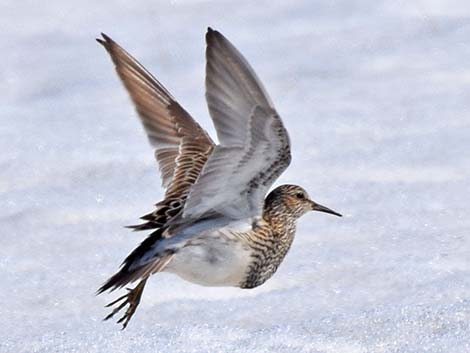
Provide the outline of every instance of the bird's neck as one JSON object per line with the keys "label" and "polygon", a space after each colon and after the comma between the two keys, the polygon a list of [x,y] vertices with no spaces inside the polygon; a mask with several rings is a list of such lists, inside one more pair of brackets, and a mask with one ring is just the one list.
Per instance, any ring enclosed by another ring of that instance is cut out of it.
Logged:
{"label": "bird's neck", "polygon": [[270,226],[273,229],[277,236],[284,237],[293,237],[295,232],[296,224],[296,217],[289,212],[288,208],[282,204],[272,204],[270,205],[265,205],[263,212],[263,218]]}

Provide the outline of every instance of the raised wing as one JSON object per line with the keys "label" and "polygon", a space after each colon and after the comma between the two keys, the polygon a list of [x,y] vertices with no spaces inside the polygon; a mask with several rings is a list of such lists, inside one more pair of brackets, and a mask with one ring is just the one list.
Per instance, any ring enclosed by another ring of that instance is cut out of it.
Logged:
{"label": "raised wing", "polygon": [[264,197],[269,188],[290,163],[290,145],[288,135],[265,90],[253,70],[241,54],[222,34],[209,28],[206,37],[207,46],[206,53],[206,97],[210,114],[214,122],[220,143],[214,150],[202,171],[200,176],[190,191],[183,213],[183,218],[195,219],[212,214],[221,214],[236,219],[260,216],[262,209]]}
{"label": "raised wing", "polygon": [[158,80],[154,77],[134,58],[108,36],[102,33],[103,39],[96,40],[103,45],[110,55],[120,78],[127,90],[133,102],[144,127],[151,145],[155,148],[155,155],[159,165],[163,185],[166,189],[165,199],[157,205],[157,210],[142,218],[149,222],[134,228],[141,229],[157,228],[164,225],[167,221],[181,210],[191,187],[197,178],[213,148],[214,144],[207,133],[200,126],[178,103]]}

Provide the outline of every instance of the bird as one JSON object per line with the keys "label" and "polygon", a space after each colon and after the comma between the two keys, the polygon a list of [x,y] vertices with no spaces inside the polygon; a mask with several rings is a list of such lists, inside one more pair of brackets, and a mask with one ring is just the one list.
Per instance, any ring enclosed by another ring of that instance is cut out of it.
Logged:
{"label": "bird", "polygon": [[149,71],[104,32],[97,40],[109,54],[119,77],[130,96],[155,154],[165,192],[163,200],[157,203],[153,211],[141,217],[142,223],[128,227],[136,231],[152,231],[125,259],[119,270],[98,289],[97,294],[122,288],[139,280],[135,288],[128,288],[126,293],[106,306],[114,308],[105,321],[126,308],[124,315],[117,321],[125,329],[139,305],[146,283],[150,276],[162,271],[172,273],[187,281],[204,286],[254,288],[263,284],[275,273],[291,246],[296,232],[296,221],[307,212],[318,211],[342,217],[339,213],[312,200],[301,186],[287,184],[278,186],[266,195],[275,182],[291,162],[291,146],[289,137],[281,119],[261,82],[245,58],[225,36],[209,27],[206,33],[206,60],[205,93],[208,109],[216,130],[218,143],[214,142],[208,134]]}

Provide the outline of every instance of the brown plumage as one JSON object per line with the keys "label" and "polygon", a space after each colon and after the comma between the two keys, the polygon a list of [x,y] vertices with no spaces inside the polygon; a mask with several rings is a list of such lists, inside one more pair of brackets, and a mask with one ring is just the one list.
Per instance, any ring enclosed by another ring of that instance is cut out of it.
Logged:
{"label": "brown plumage", "polygon": [[125,315],[119,320],[125,328],[139,304],[147,279],[156,272],[165,271],[174,273],[186,280],[206,286],[234,286],[242,288],[253,288],[262,284],[273,275],[289,250],[294,237],[296,220],[306,212],[314,210],[341,215],[310,200],[304,189],[294,185],[282,185],[265,195],[278,176],[287,168],[291,159],[289,138],[280,118],[260,81],[241,53],[220,33],[209,28],[206,37],[206,97],[210,113],[218,134],[219,144],[215,145],[209,136],[146,69],[104,33],[103,38],[98,40],[110,54],[120,78],[129,93],[153,147],[166,191],[164,200],[156,204],[156,210],[142,217],[145,223],[130,227],[136,230],[154,230],[124,261],[120,270],[106,281],[97,293],[117,289],[135,281],[141,280],[135,288],[108,305],[118,305],[106,318],[107,320],[128,305]]}
{"label": "brown plumage", "polygon": [[135,106],[142,123],[146,131],[150,143],[155,149],[155,155],[161,173],[162,185],[166,188],[165,199],[156,204],[157,209],[141,218],[147,222],[143,224],[129,227],[138,230],[154,229],[162,227],[180,211],[188,195],[190,187],[194,183],[212,150],[215,145],[207,133],[200,126],[179,104],[159,81],[154,77],[135,59],[107,35],[102,34],[103,38],[96,40],[103,45],[110,55],[115,65],[117,72],[128,92]]}

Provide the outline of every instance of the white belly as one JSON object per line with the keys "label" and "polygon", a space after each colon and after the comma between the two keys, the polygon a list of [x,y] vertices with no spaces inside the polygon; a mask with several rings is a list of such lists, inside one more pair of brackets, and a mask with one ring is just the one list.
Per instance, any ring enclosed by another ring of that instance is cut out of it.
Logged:
{"label": "white belly", "polygon": [[[180,248],[176,255],[164,270],[164,271],[173,273],[188,281],[205,286],[238,286],[245,278],[250,261],[250,248],[241,240],[233,234],[234,228],[223,228],[212,232],[191,237],[184,246]],[[244,227],[244,231],[249,230]]]}

